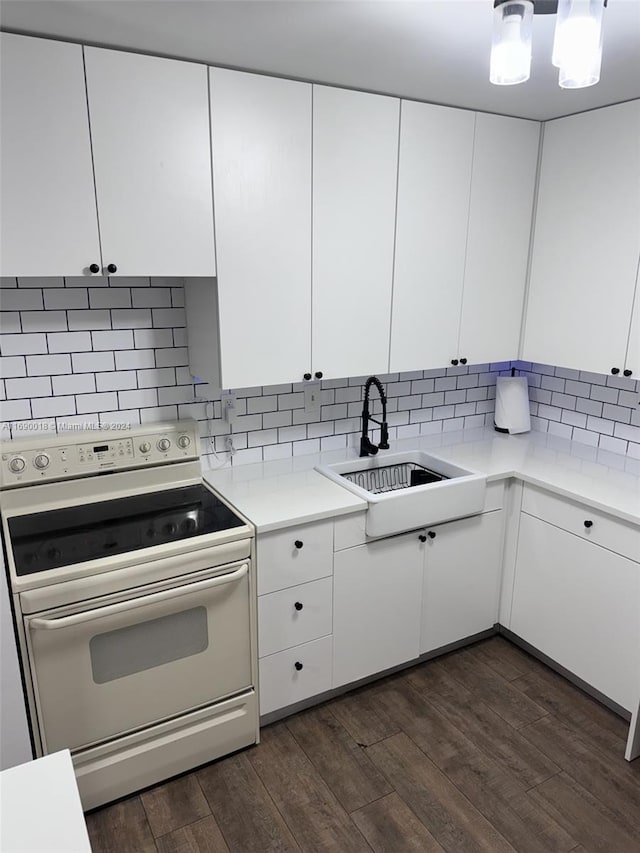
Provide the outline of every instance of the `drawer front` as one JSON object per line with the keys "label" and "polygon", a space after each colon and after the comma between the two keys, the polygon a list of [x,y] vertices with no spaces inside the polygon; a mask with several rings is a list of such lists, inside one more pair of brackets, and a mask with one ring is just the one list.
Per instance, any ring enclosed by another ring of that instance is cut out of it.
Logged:
{"label": "drawer front", "polygon": [[640,527],[615,519],[604,513],[566,498],[559,497],[532,486],[525,486],[523,496],[522,510],[528,514],[547,522],[637,562],[640,562]]}
{"label": "drawer front", "polygon": [[331,669],[332,653],[332,637],[328,636],[264,658],[260,660],[260,714],[263,715],[327,691],[331,689],[332,675]]}
{"label": "drawer front", "polygon": [[333,569],[333,521],[324,521],[318,523],[288,528],[276,532],[258,535],[256,546],[257,552],[257,576],[258,595],[262,595],[303,583],[332,575]]}
{"label": "drawer front", "polygon": [[263,657],[332,633],[332,595],[333,579],[329,577],[262,596],[258,600],[258,642],[259,656]]}

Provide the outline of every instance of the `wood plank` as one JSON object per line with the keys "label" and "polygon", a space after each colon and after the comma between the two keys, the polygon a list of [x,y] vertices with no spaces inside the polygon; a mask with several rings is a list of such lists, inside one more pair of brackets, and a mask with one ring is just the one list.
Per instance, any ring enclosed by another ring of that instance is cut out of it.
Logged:
{"label": "wood plank", "polygon": [[229,853],[229,849],[213,816],[209,815],[201,820],[178,829],[157,839],[156,842],[159,853]]}
{"label": "wood plank", "polygon": [[448,677],[446,663],[434,661],[408,677],[408,682],[451,723],[457,727],[472,743],[518,779],[528,790],[561,770],[545,753],[536,747],[483,702],[478,702],[460,682]]}
{"label": "wood plank", "polygon": [[601,801],[586,790],[567,773],[562,772],[528,792],[528,796],[538,805],[545,809],[560,825],[591,853],[638,853],[638,841],[629,835],[624,827],[619,826],[617,816],[606,807]]}
{"label": "wood plank", "polygon": [[495,761],[474,746],[468,738],[409,686],[402,691],[396,690],[380,695],[380,700],[387,711],[402,727],[404,731],[511,844],[522,853],[567,853],[577,841],[570,836],[541,809],[533,810],[525,797],[526,789],[512,774],[506,771]]}
{"label": "wood plank", "polygon": [[86,815],[86,822],[91,846],[94,853],[143,853],[156,853],[156,845],[146,814],[139,797],[135,796]]}
{"label": "wood plank", "polygon": [[354,812],[351,816],[375,853],[397,853],[401,851],[421,853],[441,853],[444,849],[400,797],[395,792]]}
{"label": "wood plank", "polygon": [[141,794],[140,797],[153,833],[156,838],[199,820],[210,814],[210,809],[195,776],[189,774],[153,788]]}
{"label": "wood plank", "polygon": [[380,708],[376,698],[378,683],[343,696],[331,703],[331,712],[357,743],[363,746],[368,746],[399,732],[399,728],[387,716]]}
{"label": "wood plank", "polygon": [[387,777],[400,796],[427,828],[433,837],[450,853],[476,853],[481,850],[487,853],[513,853],[514,849],[506,840],[408,736],[402,733],[370,746],[367,751],[374,762]]}
{"label": "wood plank", "polygon": [[448,674],[463,684],[477,700],[483,701],[512,726],[518,728],[539,719],[547,714],[547,710],[537,704],[489,667],[477,660],[467,649],[447,655],[446,662]]}
{"label": "wood plank", "polygon": [[468,651],[481,662],[488,666],[506,680],[511,681],[544,665],[503,637],[495,636],[470,647]]}
{"label": "wood plank", "polygon": [[230,849],[250,853],[262,853],[266,850],[282,853],[291,853],[299,848],[268,793],[249,762],[248,751],[216,762],[198,771],[196,776],[210,807]]}
{"label": "wood plank", "polygon": [[351,812],[390,793],[393,789],[371,762],[366,753],[352,738],[331,712],[330,705],[291,717],[287,722],[287,727],[346,811]]}
{"label": "wood plank", "polygon": [[261,734],[262,741],[259,747],[248,753],[250,762],[270,794],[303,851],[334,851],[338,853],[359,853],[371,850],[362,835],[295,740],[285,724],[279,723],[264,729]]}

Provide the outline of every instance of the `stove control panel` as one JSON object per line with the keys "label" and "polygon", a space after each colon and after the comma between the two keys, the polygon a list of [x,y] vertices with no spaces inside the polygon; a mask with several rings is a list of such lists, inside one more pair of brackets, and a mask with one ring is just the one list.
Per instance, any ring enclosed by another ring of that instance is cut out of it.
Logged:
{"label": "stove control panel", "polygon": [[184,421],[169,424],[156,424],[119,431],[87,431],[3,442],[0,446],[0,486],[4,488],[70,478],[108,471],[116,471],[139,467],[149,467],[172,462],[199,458],[199,435],[197,421]]}

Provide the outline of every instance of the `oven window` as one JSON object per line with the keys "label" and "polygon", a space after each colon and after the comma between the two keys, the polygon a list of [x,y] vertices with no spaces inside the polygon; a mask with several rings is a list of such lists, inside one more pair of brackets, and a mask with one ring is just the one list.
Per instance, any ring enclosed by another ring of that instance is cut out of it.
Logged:
{"label": "oven window", "polygon": [[94,636],[90,642],[90,654],[94,683],[101,684],[160,666],[167,663],[199,654],[208,648],[207,610],[203,605],[190,609]]}

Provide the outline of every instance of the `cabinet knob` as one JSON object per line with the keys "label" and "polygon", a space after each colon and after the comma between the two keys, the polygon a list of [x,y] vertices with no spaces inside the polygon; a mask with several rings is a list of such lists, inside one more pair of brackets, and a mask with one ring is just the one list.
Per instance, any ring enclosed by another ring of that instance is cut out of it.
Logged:
{"label": "cabinet knob", "polygon": [[115,264],[111,263],[107,265],[107,271],[112,274],[116,273],[117,271],[117,267]]}
{"label": "cabinet knob", "polygon": [[294,664],[294,666],[297,671],[301,671],[303,669],[303,665],[301,662],[297,661]]}
{"label": "cabinet knob", "polygon": [[611,374],[616,375],[620,373],[620,369],[616,367],[613,367],[611,370]]}
{"label": "cabinet knob", "polygon": [[467,358],[462,358],[461,357],[460,362],[462,365],[466,365],[467,363]]}
{"label": "cabinet knob", "polygon": [[310,372],[306,372],[303,377],[305,381],[306,380],[311,380],[312,376]]}
{"label": "cabinet knob", "polygon": [[296,611],[299,611],[303,610],[303,604],[300,602],[295,602],[294,606]]}
{"label": "cabinet knob", "polygon": [[89,269],[92,274],[96,274],[99,273],[100,269],[99,265],[95,263],[92,263],[89,267]]}
{"label": "cabinet knob", "polygon": [[427,539],[426,535],[422,534],[420,534],[418,538],[419,538],[419,541],[423,543],[427,541]]}
{"label": "cabinet knob", "polygon": [[321,380],[323,376],[323,372],[321,371],[316,371],[315,374],[315,378],[319,380],[320,378]]}
{"label": "cabinet knob", "polygon": [[431,530],[427,534],[430,539],[435,539],[436,537],[436,532]]}
{"label": "cabinet knob", "polygon": [[453,359],[452,358],[451,363],[453,366],[457,366],[459,364],[459,360],[457,359]]}
{"label": "cabinet knob", "polygon": [[592,527],[593,525],[593,521],[591,520],[585,520],[584,523],[584,527],[588,529]]}
{"label": "cabinet knob", "polygon": [[630,377],[632,374],[632,370],[628,369],[626,369],[623,371],[623,375],[626,377]]}
{"label": "cabinet knob", "polygon": [[303,548],[303,541],[299,540],[297,540],[294,542],[295,548],[299,550]]}

